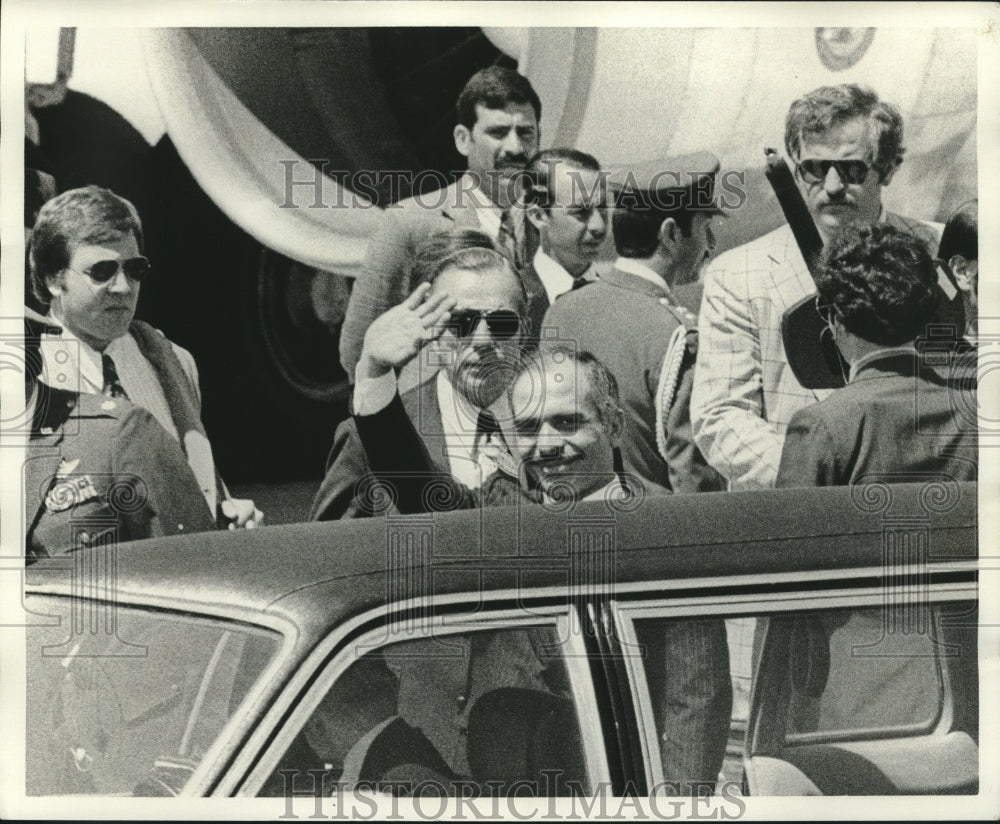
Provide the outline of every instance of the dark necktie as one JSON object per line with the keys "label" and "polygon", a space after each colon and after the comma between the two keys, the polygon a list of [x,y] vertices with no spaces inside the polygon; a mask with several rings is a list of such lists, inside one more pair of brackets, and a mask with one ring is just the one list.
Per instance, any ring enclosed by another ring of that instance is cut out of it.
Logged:
{"label": "dark necktie", "polygon": [[507,451],[501,435],[501,429],[494,415],[486,409],[480,411],[477,418],[475,439],[472,456],[479,465],[485,478],[496,469],[496,462],[499,455]]}
{"label": "dark necktie", "polygon": [[113,359],[108,354],[102,354],[103,383],[102,394],[106,395],[113,398],[129,398],[121,384]]}
{"label": "dark necktie", "polygon": [[516,258],[516,241],[511,211],[508,209],[503,211],[496,243],[498,250],[516,267],[519,263]]}

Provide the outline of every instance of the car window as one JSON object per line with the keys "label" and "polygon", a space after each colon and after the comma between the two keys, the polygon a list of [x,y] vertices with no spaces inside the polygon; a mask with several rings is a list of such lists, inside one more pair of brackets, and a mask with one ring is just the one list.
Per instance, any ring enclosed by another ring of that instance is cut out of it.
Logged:
{"label": "car window", "polygon": [[[243,625],[196,618],[171,612],[136,609],[63,598],[34,598],[30,608],[60,620],[52,625],[30,627],[27,631],[27,795],[74,794],[156,796],[177,794],[279,648],[279,636]],[[112,610],[101,617],[91,625],[92,612]]]}
{"label": "car window", "polygon": [[767,654],[770,668],[783,664],[786,674],[782,694],[788,697],[786,740],[789,744],[806,737],[834,740],[846,736],[857,738],[875,734],[896,735],[928,731],[939,718],[942,705],[942,676],[936,654],[932,611],[926,607],[914,607],[907,617],[907,626],[892,626],[894,612],[876,608],[831,610],[777,616],[769,619]]}
{"label": "car window", "polygon": [[382,792],[456,795],[475,785],[482,794],[517,792],[521,796],[564,795],[589,791],[580,723],[555,626],[481,630],[403,641],[363,653],[335,680],[259,793],[273,796],[315,787],[316,776],[322,774],[323,793],[369,787]]}
{"label": "car window", "polygon": [[[759,740],[773,740],[772,755],[786,747],[853,741],[892,739],[931,734],[949,709],[953,723],[965,706],[975,702],[975,678],[963,671],[975,666],[975,649],[945,642],[959,636],[942,630],[943,614],[958,628],[970,607],[910,604],[897,608],[875,607],[802,610],[709,618],[657,617],[657,607],[647,604],[632,614],[649,616],[628,621],[629,608],[623,608],[625,649],[633,674],[633,689],[655,782],[681,782],[691,774],[708,782],[708,768],[697,773],[698,763],[722,765],[719,776],[731,794],[743,785],[743,753],[753,705],[767,706],[757,717]],[[727,725],[713,724],[712,700],[721,706],[729,701],[722,675],[727,677],[732,699]],[[946,702],[944,661],[954,659],[949,670],[964,683],[950,685],[961,701]],[[701,717],[700,726],[692,726],[691,717]]]}

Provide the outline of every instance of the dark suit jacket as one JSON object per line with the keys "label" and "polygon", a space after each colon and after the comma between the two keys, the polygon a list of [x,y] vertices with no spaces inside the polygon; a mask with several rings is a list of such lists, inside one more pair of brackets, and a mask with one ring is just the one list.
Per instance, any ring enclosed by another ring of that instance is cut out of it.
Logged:
{"label": "dark suit jacket", "polygon": [[[376,480],[389,482],[395,492],[398,487],[403,493],[394,508],[404,513],[421,511],[425,483],[435,480],[437,492],[444,492],[440,505],[443,509],[465,508],[474,504],[454,497],[466,488],[451,475],[445,448],[444,432],[438,401],[436,380],[432,379],[395,398],[389,407],[371,416],[353,416],[339,425],[327,465],[327,473],[312,506],[310,520],[324,521],[342,518],[369,517],[386,512],[383,489]],[[485,488],[493,482],[492,478],[486,481]]]}
{"label": "dark suit jacket", "polygon": [[[354,282],[340,338],[340,360],[351,381],[360,355],[365,331],[375,318],[403,301],[413,290],[411,270],[419,243],[435,233],[454,228],[480,228],[479,218],[465,178],[445,189],[399,202],[386,209],[379,227],[370,239],[363,266]],[[548,303],[543,286],[537,276],[526,266],[533,258],[538,243],[537,233],[526,219],[522,208],[512,207],[510,211],[514,230],[514,244],[500,250],[520,272],[527,296],[529,321],[537,329]]]}
{"label": "dark suit jacket", "polygon": [[180,447],[147,411],[123,400],[69,392],[39,383],[33,425],[24,472],[26,555],[39,557],[62,554],[83,546],[110,541],[121,542],[164,535],[184,534],[214,529],[216,525]]}
{"label": "dark suit jacket", "polygon": [[873,481],[890,482],[918,481],[932,477],[977,480],[977,436],[975,376],[968,371],[958,375],[920,363],[918,356],[896,351],[864,364],[846,386],[833,392],[828,398],[794,414],[786,434],[777,481],[778,487],[844,485]]}
{"label": "dark suit jacket", "polygon": [[[668,460],[658,450],[656,397],[662,367],[671,337],[681,324],[674,312],[667,306],[668,294],[652,281],[613,268],[600,274],[601,279],[558,297],[546,315],[544,323],[545,333],[596,356],[615,376],[626,415],[626,426],[621,444],[625,470],[672,492],[716,491],[723,488],[721,478],[708,466],[693,441],[689,411],[694,359],[693,351],[684,357],[673,402],[665,420]],[[696,311],[700,301],[700,283],[676,288],[674,298],[689,310]]]}

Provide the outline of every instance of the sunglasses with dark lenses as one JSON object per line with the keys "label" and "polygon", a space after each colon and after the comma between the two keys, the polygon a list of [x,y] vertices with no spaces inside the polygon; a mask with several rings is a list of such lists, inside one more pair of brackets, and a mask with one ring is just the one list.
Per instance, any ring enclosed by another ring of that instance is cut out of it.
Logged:
{"label": "sunglasses with dark lenses", "polygon": [[807,159],[798,161],[797,166],[800,174],[804,181],[811,184],[824,182],[831,167],[836,169],[838,175],[843,183],[854,184],[860,184],[864,182],[871,168],[870,164],[862,160],[853,159],[847,160]]}
{"label": "sunglasses with dark lenses", "polygon": [[465,338],[473,335],[481,320],[485,320],[490,333],[493,338],[499,340],[510,339],[518,333],[521,327],[521,317],[514,311],[501,309],[484,312],[476,309],[451,311],[447,326],[453,330],[458,337]]}
{"label": "sunglasses with dark lenses", "polygon": [[152,267],[148,259],[141,256],[124,260],[110,259],[96,262],[87,269],[83,273],[96,283],[101,284],[106,283],[116,277],[120,268],[131,281],[140,282],[150,273]]}

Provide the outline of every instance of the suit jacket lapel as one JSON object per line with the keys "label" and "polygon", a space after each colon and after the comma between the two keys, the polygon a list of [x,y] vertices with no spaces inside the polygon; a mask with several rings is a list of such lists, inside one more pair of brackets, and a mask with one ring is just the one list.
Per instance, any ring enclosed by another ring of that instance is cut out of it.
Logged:
{"label": "suit jacket lapel", "polygon": [[451,473],[444,454],[444,431],[438,399],[437,386],[437,378],[436,374],[403,395],[401,401],[420,437],[424,440],[431,458],[442,471]]}

